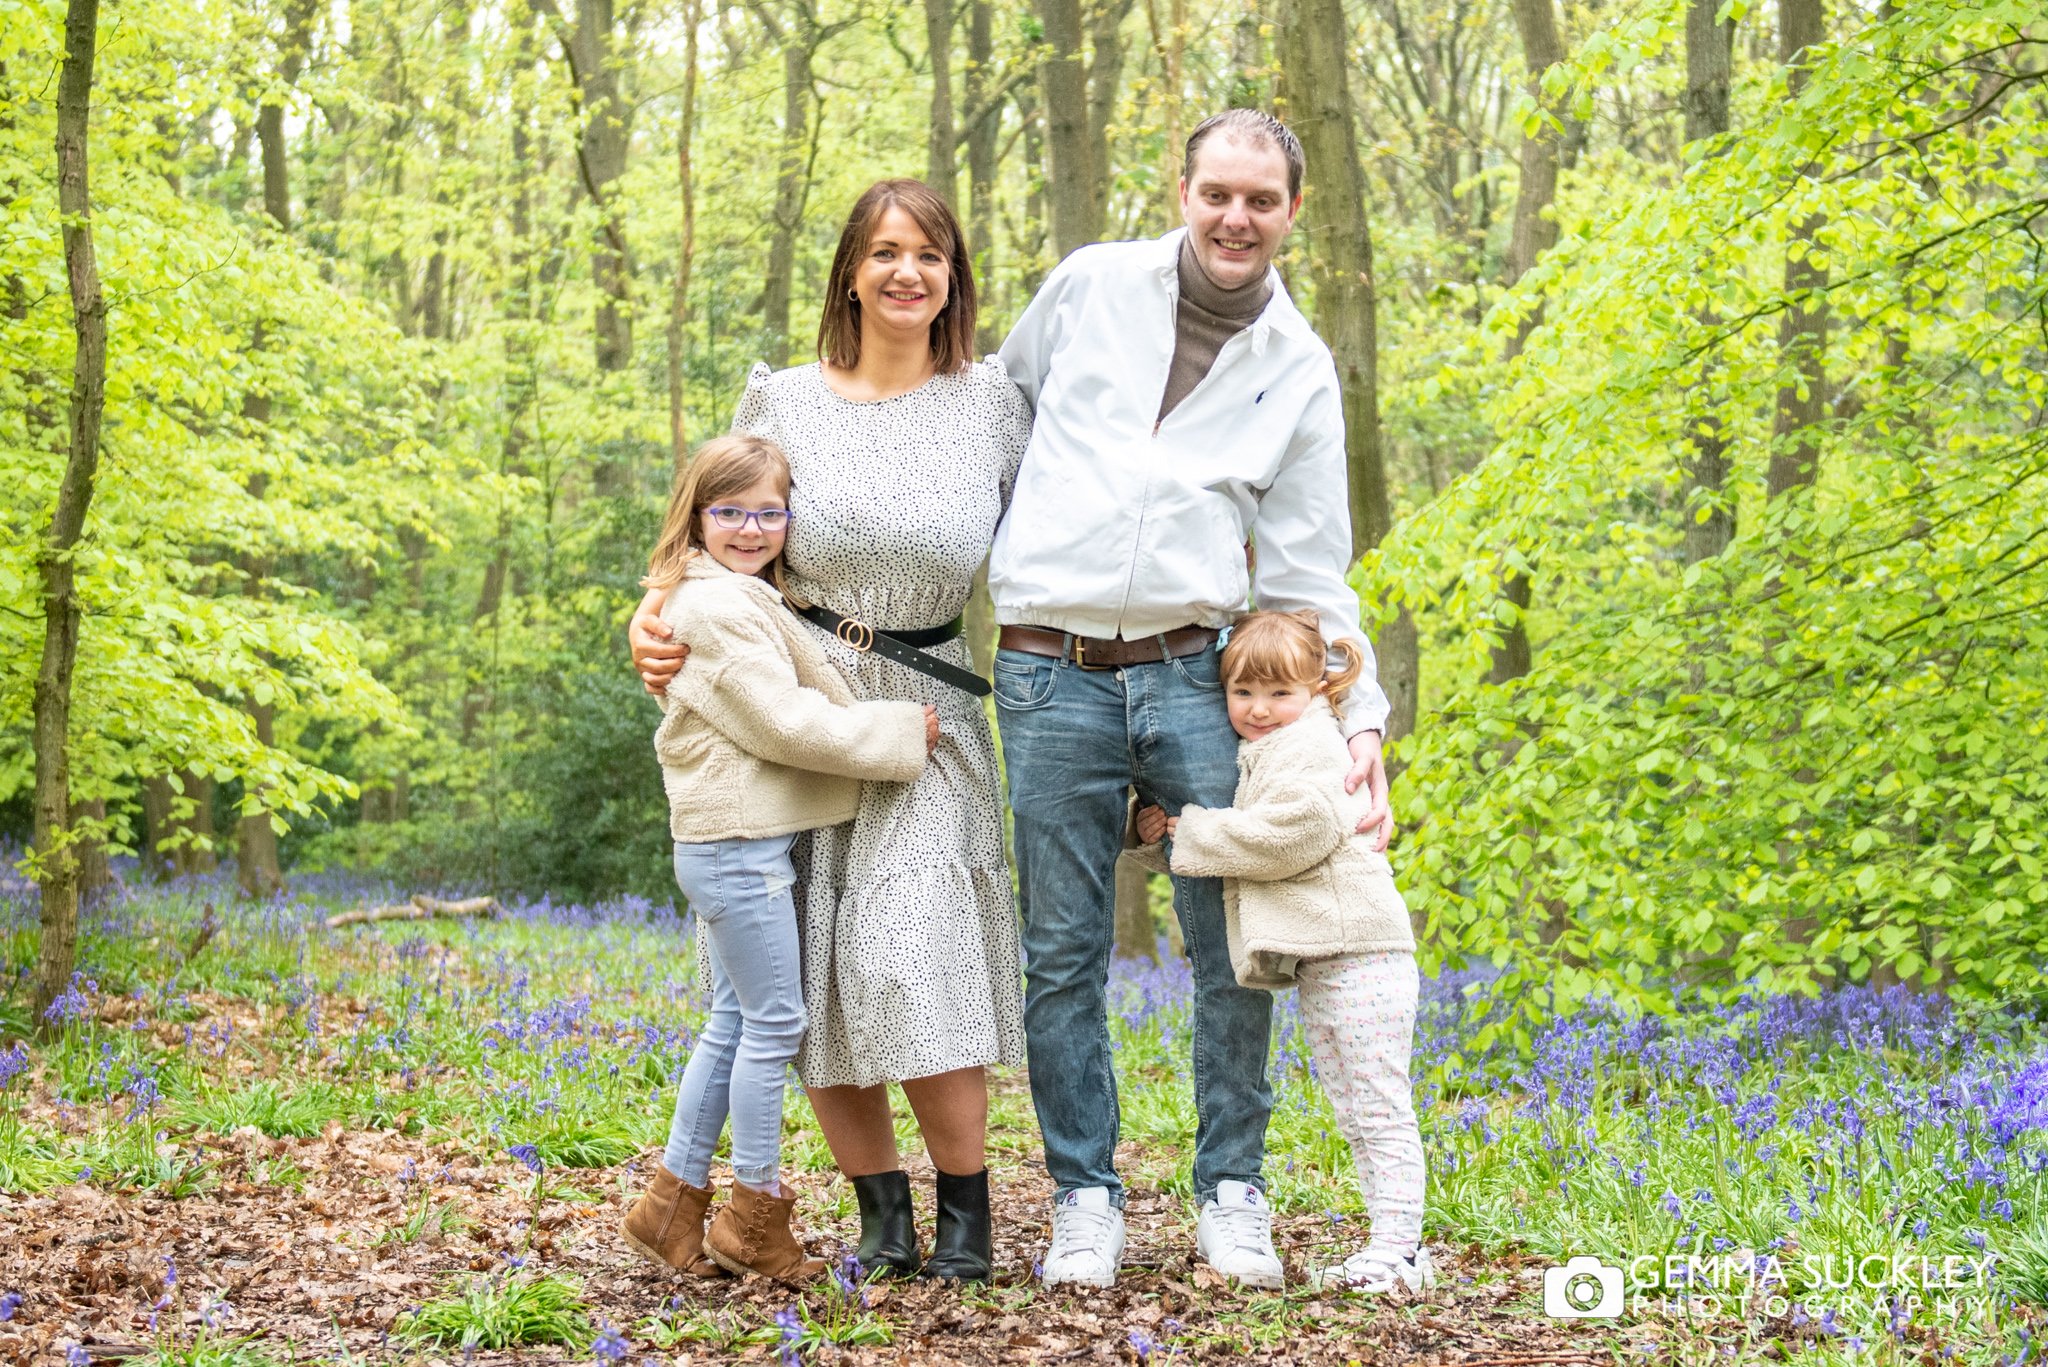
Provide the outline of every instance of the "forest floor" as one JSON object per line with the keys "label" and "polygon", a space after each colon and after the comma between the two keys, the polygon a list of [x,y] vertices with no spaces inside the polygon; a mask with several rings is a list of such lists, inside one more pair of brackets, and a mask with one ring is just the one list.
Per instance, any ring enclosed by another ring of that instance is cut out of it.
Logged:
{"label": "forest floor", "polygon": [[[1362,1245],[1366,1220],[1350,1154],[1319,1091],[1291,993],[1275,1004],[1267,1174],[1289,1289],[1241,1293],[1193,1258],[1190,976],[1182,959],[1115,962],[1108,1020],[1120,1082],[1130,1245],[1113,1291],[1041,1290],[1031,1275],[1048,1237],[1048,1192],[1024,1076],[996,1074],[988,1142],[997,1208],[997,1280],[985,1287],[822,1281],[800,1291],[759,1281],[681,1282],[627,1250],[616,1227],[654,1160],[704,1005],[684,926],[666,905],[514,906],[501,918],[326,928],[334,909],[396,899],[391,887],[305,880],[293,901],[249,907],[216,882],[127,890],[91,915],[54,1034],[31,1036],[24,1002],[37,925],[32,892],[0,878],[0,1362],[149,1367],[276,1367],[288,1363],[964,1363],[1254,1361],[1334,1367],[1389,1362],[1541,1367],[1687,1361],[2007,1367],[2030,1360],[2048,1312],[2048,1030],[2024,1009],[1969,1008],[1901,990],[1675,1001],[1667,1015],[1588,1008],[1518,1040],[1451,978],[1428,984],[1416,1036],[1417,1102],[1430,1171],[1427,1219],[1440,1282],[1420,1297],[1316,1294],[1301,1275]],[[836,1261],[856,1234],[856,1204],[793,1089],[783,1151],[807,1245]],[[1558,1319],[1544,1313],[1544,1271],[1582,1253],[1652,1270],[1618,1318]],[[1868,1254],[1963,1270],[1938,1301],[1845,1293],[1830,1268]],[[1713,1298],[1658,1268],[1670,1254],[1783,1266],[1761,1291]],[[901,1101],[897,1127],[929,1237],[931,1172]]]}
{"label": "forest floor", "polygon": [[[1417,1298],[1241,1293],[1193,1258],[1193,1220],[1179,1197],[1144,1188],[1130,1191],[1125,1272],[1113,1291],[1040,1290],[1030,1276],[1049,1232],[1044,1178],[1026,1162],[995,1167],[998,1280],[983,1288],[877,1281],[850,1299],[829,1282],[802,1295],[760,1279],[683,1282],[626,1249],[615,1230],[649,1159],[609,1170],[579,1170],[543,1195],[532,1241],[511,1254],[503,1235],[532,1221],[534,1180],[515,1162],[478,1165],[473,1154],[388,1131],[346,1131],[336,1122],[320,1137],[206,1136],[216,1185],[182,1200],[107,1191],[83,1182],[0,1200],[0,1286],[40,1289],[14,1324],[0,1324],[0,1360],[60,1363],[73,1343],[94,1363],[152,1355],[160,1342],[212,1343],[220,1360],[459,1363],[593,1361],[588,1344],[491,1350],[410,1346],[392,1335],[408,1313],[462,1279],[517,1280],[514,1258],[577,1284],[591,1323],[618,1327],[628,1364],[775,1361],[789,1342],[806,1362],[969,1364],[1250,1360],[1334,1367],[1387,1361],[1522,1367],[1670,1360],[1678,1338],[1639,1325],[1625,1337],[1606,1322],[1548,1320],[1540,1311],[1541,1259],[1498,1258],[1436,1244],[1440,1286]],[[1321,1215],[1279,1219],[1275,1239],[1295,1275],[1329,1225]],[[814,1254],[837,1260],[856,1231],[849,1222],[810,1222],[805,1241]],[[929,1164],[912,1164],[928,1236]],[[774,1317],[793,1308],[804,1331],[785,1335]],[[303,1186],[278,1185],[274,1173],[303,1173]],[[400,1174],[438,1174],[430,1186]],[[174,1304],[151,1314],[168,1291]]]}

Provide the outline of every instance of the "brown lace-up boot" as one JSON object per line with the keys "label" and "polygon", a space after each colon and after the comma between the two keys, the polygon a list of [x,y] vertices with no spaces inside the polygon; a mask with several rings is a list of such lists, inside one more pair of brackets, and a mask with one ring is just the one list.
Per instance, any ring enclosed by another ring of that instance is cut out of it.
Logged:
{"label": "brown lace-up boot", "polygon": [[735,1182],[729,1203],[719,1211],[704,1239],[705,1253],[722,1268],[736,1275],[757,1274],[788,1282],[812,1281],[826,1269],[823,1260],[806,1258],[790,1227],[795,1195],[775,1196]]}
{"label": "brown lace-up boot", "polygon": [[709,1278],[724,1276],[723,1269],[702,1254],[706,1215],[714,1191],[685,1184],[659,1163],[648,1189],[634,1202],[620,1227],[625,1240],[633,1249],[686,1275]]}

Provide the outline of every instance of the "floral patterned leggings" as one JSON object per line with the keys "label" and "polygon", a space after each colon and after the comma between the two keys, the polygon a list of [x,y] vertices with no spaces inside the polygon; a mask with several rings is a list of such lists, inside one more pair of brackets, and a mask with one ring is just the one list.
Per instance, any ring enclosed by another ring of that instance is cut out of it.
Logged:
{"label": "floral patterned leggings", "polygon": [[1339,1130],[1351,1146],[1370,1220],[1372,1245],[1408,1255],[1421,1244],[1425,1185],[1425,1162],[1414,1108],[1409,1069],[1419,990],[1418,966],[1412,952],[1390,951],[1301,960],[1297,972],[1299,1001],[1320,1084],[1334,1107]]}

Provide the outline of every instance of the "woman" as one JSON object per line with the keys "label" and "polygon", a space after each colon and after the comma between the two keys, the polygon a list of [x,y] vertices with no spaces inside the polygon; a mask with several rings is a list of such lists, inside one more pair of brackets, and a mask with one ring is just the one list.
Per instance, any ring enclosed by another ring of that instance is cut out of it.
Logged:
{"label": "woman", "polygon": [[[829,1148],[855,1188],[862,1218],[858,1256],[868,1269],[978,1281],[990,1276],[992,1243],[985,1158],[987,1065],[1023,1062],[1020,955],[993,743],[979,698],[926,674],[831,638],[824,644],[860,699],[906,699],[938,707],[942,737],[923,774],[911,784],[865,784],[858,816],[798,844],[807,1033],[797,1066]],[[838,245],[819,331],[818,362],[775,373],[756,365],[732,426],[777,441],[790,458],[794,488],[786,562],[792,595],[879,630],[911,633],[937,661],[972,670],[958,623],[1009,497],[1030,427],[1029,410],[996,361],[972,362],[976,299],[964,238],[949,207],[921,182],[891,179],[872,186],[853,207]],[[931,1258],[921,1264],[908,1184],[895,1144],[886,1084],[901,1083],[937,1172],[937,1233]],[[688,644],[669,645],[651,592],[630,629],[636,665],[651,688],[663,688]]]}

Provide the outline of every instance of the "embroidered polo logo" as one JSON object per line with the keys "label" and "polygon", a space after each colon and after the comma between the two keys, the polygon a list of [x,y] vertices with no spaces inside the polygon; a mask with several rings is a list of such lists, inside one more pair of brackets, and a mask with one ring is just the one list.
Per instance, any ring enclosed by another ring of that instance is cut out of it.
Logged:
{"label": "embroidered polo logo", "polygon": [[1254,399],[1255,406],[1262,401],[1266,391],[1261,390]]}

